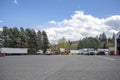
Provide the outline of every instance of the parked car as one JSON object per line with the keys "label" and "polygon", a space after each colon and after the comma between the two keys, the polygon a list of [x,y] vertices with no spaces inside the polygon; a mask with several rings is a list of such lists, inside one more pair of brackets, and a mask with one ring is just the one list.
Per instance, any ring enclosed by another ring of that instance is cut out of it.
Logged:
{"label": "parked car", "polygon": [[105,52],[104,51],[100,51],[96,54],[99,55],[105,55]]}
{"label": "parked car", "polygon": [[102,52],[104,56],[105,55],[110,55],[110,51],[107,49],[98,49],[98,53]]}
{"label": "parked car", "polygon": [[104,49],[105,55],[110,55],[110,51],[108,49]]}
{"label": "parked car", "polygon": [[83,55],[89,55],[88,49],[83,49],[82,53],[83,51]]}
{"label": "parked car", "polygon": [[54,54],[50,51],[46,51],[45,54],[47,55],[51,55]]}
{"label": "parked car", "polygon": [[88,55],[95,55],[95,50],[93,48],[89,48],[88,51]]}
{"label": "parked car", "polygon": [[86,48],[88,49],[83,49],[82,53],[83,51],[83,55],[94,55],[95,54],[95,50],[92,48]]}
{"label": "parked car", "polygon": [[44,54],[42,50],[38,50],[36,53],[36,55],[43,55]]}

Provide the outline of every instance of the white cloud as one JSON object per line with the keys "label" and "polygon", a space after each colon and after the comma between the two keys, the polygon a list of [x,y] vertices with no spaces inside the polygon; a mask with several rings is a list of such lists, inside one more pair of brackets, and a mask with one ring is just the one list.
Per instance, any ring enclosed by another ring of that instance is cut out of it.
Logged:
{"label": "white cloud", "polygon": [[53,20],[48,22],[51,24],[57,24],[57,22]]}
{"label": "white cloud", "polygon": [[120,15],[114,16],[112,16],[108,18],[104,19],[100,19],[92,16],[93,15],[87,15],[83,13],[85,12],[81,11],[75,11],[74,15],[71,16],[71,19],[67,20],[68,19],[65,19],[60,22],[55,21],[53,20],[49,22],[53,23],[57,23],[57,26],[56,27],[48,28],[46,30],[47,33],[49,38],[50,42],[53,42],[51,43],[55,42],[63,37],[64,37],[68,40],[75,41],[81,39],[85,37],[93,36],[94,38],[97,35],[102,34],[100,33],[104,32],[108,35],[106,36],[112,36],[113,33],[117,33],[120,28]]}
{"label": "white cloud", "polygon": [[104,20],[104,24],[105,24],[111,27],[116,30],[118,30],[119,29],[120,31],[120,15],[116,15],[111,17],[110,17]]}
{"label": "white cloud", "polygon": [[13,3],[18,4],[18,1],[17,0],[13,0]]}
{"label": "white cloud", "polygon": [[0,23],[5,22],[2,20],[0,20]]}

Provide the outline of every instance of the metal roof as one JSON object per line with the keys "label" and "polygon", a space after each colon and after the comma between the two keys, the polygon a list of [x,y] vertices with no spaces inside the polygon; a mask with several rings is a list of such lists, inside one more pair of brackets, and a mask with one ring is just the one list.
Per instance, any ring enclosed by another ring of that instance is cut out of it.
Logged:
{"label": "metal roof", "polygon": [[115,36],[115,38],[120,38],[120,30]]}

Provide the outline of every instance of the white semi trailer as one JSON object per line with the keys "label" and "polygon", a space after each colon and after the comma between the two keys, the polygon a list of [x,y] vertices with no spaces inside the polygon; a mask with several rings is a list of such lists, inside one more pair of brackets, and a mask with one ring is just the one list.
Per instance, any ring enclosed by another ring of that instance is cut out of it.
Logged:
{"label": "white semi trailer", "polygon": [[1,53],[4,53],[10,55],[16,55],[14,54],[19,55],[24,55],[28,54],[28,49],[26,48],[1,48]]}

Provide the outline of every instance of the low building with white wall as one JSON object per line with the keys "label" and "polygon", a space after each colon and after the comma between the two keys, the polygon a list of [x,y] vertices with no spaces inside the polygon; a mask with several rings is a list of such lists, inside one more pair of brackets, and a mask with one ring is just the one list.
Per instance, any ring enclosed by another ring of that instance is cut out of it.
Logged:
{"label": "low building with white wall", "polygon": [[114,48],[116,49],[114,51],[115,55],[120,55],[120,30],[115,36],[115,42],[114,40],[115,46]]}

